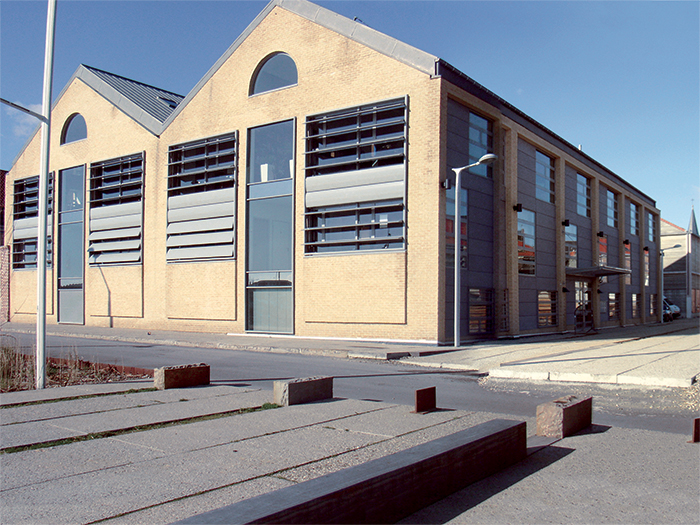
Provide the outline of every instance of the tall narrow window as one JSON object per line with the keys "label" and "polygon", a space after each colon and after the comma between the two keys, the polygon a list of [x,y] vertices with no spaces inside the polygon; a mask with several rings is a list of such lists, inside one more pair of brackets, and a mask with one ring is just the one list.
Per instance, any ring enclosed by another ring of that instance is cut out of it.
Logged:
{"label": "tall narrow window", "polygon": [[293,249],[294,227],[293,185],[294,165],[294,139],[295,121],[290,120],[253,128],[248,131],[248,167],[246,245],[246,329],[252,331],[290,333],[294,332],[293,303]]}
{"label": "tall narrow window", "polygon": [[645,250],[644,255],[644,284],[646,287],[650,286],[650,255],[649,250]]}
{"label": "tall narrow window", "polygon": [[577,173],[577,214],[587,217],[591,217],[591,180],[587,177]]}
{"label": "tall narrow window", "polygon": [[83,116],[77,113],[69,117],[65,124],[61,134],[60,145],[66,144],[87,138],[87,127]]}
{"label": "tall narrow window", "polygon": [[[455,201],[454,203],[455,193],[454,188],[450,188],[446,193],[446,240],[448,256],[446,260],[448,266],[454,267],[454,262],[455,228]],[[468,202],[468,190],[463,188],[460,194],[461,203],[460,210],[461,246],[463,260],[463,267],[466,267],[466,251],[468,247],[467,230]]]}
{"label": "tall narrow window", "polygon": [[607,224],[609,227],[618,228],[618,195],[611,191],[612,190],[606,189],[606,200],[607,220]]}
{"label": "tall narrow window", "polygon": [[656,315],[657,313],[657,294],[650,294],[649,297],[649,315],[652,317]]}
{"label": "tall narrow window", "polygon": [[522,210],[518,215],[517,235],[518,249],[518,273],[528,275],[535,275],[535,263],[536,259],[535,242],[535,213],[529,210]]}
{"label": "tall narrow window", "polygon": [[577,241],[577,225],[570,225],[565,228],[565,266],[571,268],[577,268],[577,254],[578,250]]}
{"label": "tall narrow window", "polygon": [[251,86],[250,94],[254,95],[298,84],[298,75],[296,65],[292,58],[287,53],[277,53],[265,58],[261,64],[255,72]]}
{"label": "tall narrow window", "polygon": [[656,234],[656,225],[655,216],[651,213],[647,213],[647,237],[649,242],[655,242]]}
{"label": "tall narrow window", "polygon": [[139,153],[91,164],[90,169],[90,210],[89,223],[90,227],[89,246],[90,264],[121,264],[141,262],[142,244],[142,223],[143,213],[142,196],[144,165],[144,153]]}
{"label": "tall narrow window", "polygon": [[[608,249],[607,236],[603,235],[598,237],[598,266],[608,266]],[[600,284],[607,283],[608,279],[606,275],[600,278]]]}
{"label": "tall narrow window", "polygon": [[552,203],[555,203],[555,166],[554,159],[538,151],[536,153],[536,197],[541,200]]}
{"label": "tall narrow window", "polygon": [[167,250],[167,261],[203,259],[230,258],[234,255],[236,158],[236,133],[231,133],[169,147]]}
{"label": "tall narrow window", "polygon": [[629,205],[630,213],[630,234],[638,236],[640,228],[640,220],[639,207],[634,203],[630,202],[630,207]]}
{"label": "tall narrow window", "polygon": [[[39,175],[14,181],[13,210],[13,227],[12,266],[15,269],[37,268],[38,242],[38,213],[39,191]],[[53,187],[53,174],[49,174],[48,184],[47,221],[47,265],[51,266],[52,258],[52,235]]]}
{"label": "tall narrow window", "polygon": [[[493,125],[491,121],[472,112],[469,112],[469,159],[468,164],[475,164],[482,156],[493,152]],[[482,164],[471,169],[468,173],[479,175],[490,178],[492,178],[493,164]]]}
{"label": "tall narrow window", "polygon": [[557,326],[557,291],[540,291],[538,294],[538,327]]}
{"label": "tall narrow window", "polygon": [[632,268],[631,253],[631,243],[626,243],[628,244],[624,244],[624,268],[631,271],[625,275],[625,284],[631,285],[631,272]]}
{"label": "tall narrow window", "polygon": [[620,293],[608,293],[608,314],[609,320],[620,320]]}
{"label": "tall narrow window", "polygon": [[494,291],[491,289],[482,289],[470,288],[469,293],[469,333],[473,335],[486,334],[492,334],[494,330]]}
{"label": "tall narrow window", "polygon": [[405,245],[405,218],[404,214],[406,122],[407,103],[405,99],[395,99],[374,104],[356,107],[308,117],[306,121],[306,203],[305,250],[306,254],[363,250],[403,249]]}
{"label": "tall narrow window", "polygon": [[641,294],[637,293],[631,293],[632,308],[631,313],[633,318],[639,318],[641,315]]}

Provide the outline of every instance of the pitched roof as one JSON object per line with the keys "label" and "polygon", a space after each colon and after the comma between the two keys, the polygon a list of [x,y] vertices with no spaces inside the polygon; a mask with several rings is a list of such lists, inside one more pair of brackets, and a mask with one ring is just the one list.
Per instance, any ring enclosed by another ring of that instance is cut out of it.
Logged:
{"label": "pitched roof", "polygon": [[160,134],[163,122],[170,116],[184,98],[183,96],[124,77],[88,66],[81,65],[74,76],[80,79],[154,134]]}

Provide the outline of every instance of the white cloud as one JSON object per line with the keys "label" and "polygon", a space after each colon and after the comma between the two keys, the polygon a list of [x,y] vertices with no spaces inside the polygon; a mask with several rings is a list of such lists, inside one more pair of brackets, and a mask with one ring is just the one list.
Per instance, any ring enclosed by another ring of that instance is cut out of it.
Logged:
{"label": "white cloud", "polygon": [[[28,114],[14,108],[5,105],[5,111],[12,122],[12,131],[14,136],[21,139],[28,138],[40,123],[38,119]],[[36,113],[42,114],[42,104],[24,104],[20,102],[14,102]]]}

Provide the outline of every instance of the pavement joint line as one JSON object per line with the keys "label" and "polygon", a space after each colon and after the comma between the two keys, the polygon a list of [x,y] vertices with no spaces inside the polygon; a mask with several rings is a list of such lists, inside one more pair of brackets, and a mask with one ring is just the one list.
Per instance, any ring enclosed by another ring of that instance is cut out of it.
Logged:
{"label": "pavement joint line", "polygon": [[[100,414],[105,414],[122,410],[130,410],[140,408],[150,408],[164,404],[163,402],[155,401],[150,404],[122,407],[78,413],[44,417],[36,419],[21,421],[16,421],[8,423],[4,423],[0,424],[0,427],[16,425],[20,424],[42,422],[67,418]],[[176,403],[174,401],[170,403]]]}
{"label": "pavement joint line", "polygon": [[244,408],[204,415],[132,426],[118,429],[86,433],[82,431],[61,427],[57,425],[49,425],[78,433],[80,435],[29,444],[0,448],[0,455],[8,454],[41,448],[46,448],[97,439],[109,438],[121,435],[158,429],[163,427],[195,423],[197,422],[243,414],[264,409],[262,406]]}
{"label": "pavement joint line", "polygon": [[153,392],[158,390],[154,387],[148,387],[150,388],[132,389],[134,388],[128,390],[80,395],[57,398],[28,401],[14,403],[0,404],[0,409],[13,408],[28,406],[54,403],[66,401],[89,399],[92,398],[117,395],[124,395],[138,393]]}
{"label": "pavement joint line", "polygon": [[[300,468],[338,457],[384,443],[393,439],[397,439],[411,434],[442,425],[457,419],[461,419],[473,414],[475,412],[470,412],[453,419],[439,422],[433,425],[395,435],[375,442],[357,446],[353,448],[323,457],[307,461],[291,467],[287,467],[271,472],[254,476],[234,482],[206,489],[153,504],[96,520],[87,523],[84,525],[91,525],[126,516],[172,503],[199,496],[264,478],[277,478],[295,484],[299,483],[286,478],[280,474]],[[377,410],[349,415],[337,419],[342,419],[373,412]],[[297,428],[311,427],[321,423],[316,423],[309,425],[304,425]],[[393,408],[401,405],[394,405],[386,408]]]}

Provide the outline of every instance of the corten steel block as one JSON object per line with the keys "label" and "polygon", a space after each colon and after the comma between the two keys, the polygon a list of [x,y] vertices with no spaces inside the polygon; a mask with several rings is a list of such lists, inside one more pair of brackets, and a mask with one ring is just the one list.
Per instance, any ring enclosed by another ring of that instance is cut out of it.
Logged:
{"label": "corten steel block", "polygon": [[210,366],[203,363],[199,364],[195,364],[163,367],[154,370],[154,387],[161,390],[176,388],[183,388],[210,384]]}
{"label": "corten steel block", "polygon": [[695,418],[694,420],[693,431],[693,435],[692,442],[696,443],[700,442],[700,418]]}
{"label": "corten steel block", "polygon": [[526,423],[517,421],[493,420],[403,451],[243,501],[178,522],[195,524],[218,523],[356,523],[393,523],[447,496],[518,462],[526,457]]}
{"label": "corten steel block", "polygon": [[542,436],[560,438],[569,436],[591,425],[592,421],[592,397],[580,399],[572,395],[539,405],[536,412],[537,426],[537,435]]}
{"label": "corten steel block", "polygon": [[273,385],[273,402],[278,405],[285,406],[308,403],[333,398],[333,377],[311,377],[309,378],[300,378],[283,381],[275,381]]}
{"label": "corten steel block", "polygon": [[436,410],[436,387],[429,387],[427,388],[415,390],[415,413],[424,413]]}

